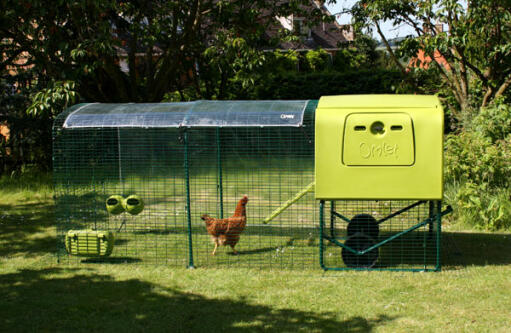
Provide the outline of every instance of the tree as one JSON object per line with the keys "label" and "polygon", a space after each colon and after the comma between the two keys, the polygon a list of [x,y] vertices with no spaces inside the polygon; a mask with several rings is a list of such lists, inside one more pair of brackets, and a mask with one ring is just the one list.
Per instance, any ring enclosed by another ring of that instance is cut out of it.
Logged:
{"label": "tree", "polygon": [[[307,16],[316,20],[331,19],[322,16],[321,10],[306,11],[304,5],[310,6],[312,0],[291,0],[278,2],[267,0],[148,0],[109,1],[99,0],[59,0],[48,6],[47,2],[36,0],[7,0],[0,3],[0,33],[4,38],[0,51],[4,56],[0,68],[15,67],[20,71],[32,71],[40,89],[45,88],[49,82],[71,80],[76,82],[80,95],[87,100],[111,102],[159,102],[169,90],[183,90],[185,84],[194,86],[198,95],[205,98],[225,98],[225,84],[233,77],[249,80],[248,74],[257,74],[257,66],[265,59],[261,47],[272,43],[264,36],[268,26],[272,25],[276,16],[287,16],[292,13]],[[24,57],[26,61],[19,62],[20,57]]]}
{"label": "tree", "polygon": [[[268,27],[274,24],[275,17],[296,14],[307,17],[310,23],[333,19],[324,16],[320,9],[309,10],[312,0],[292,0],[276,2],[269,0],[57,0],[50,3],[40,0],[0,0],[0,121],[7,121],[11,131],[10,158],[14,167],[33,162],[49,167],[51,153],[51,126],[53,118],[79,96],[85,101],[104,102],[160,102],[168,92],[176,92],[183,99],[192,90],[194,98],[219,99],[229,98],[228,87],[233,81],[244,89],[254,83],[266,58],[263,49],[277,44],[277,40],[290,37],[282,31],[272,39],[265,35]],[[2,141],[0,149],[4,149],[7,143]]]}
{"label": "tree", "polygon": [[368,69],[371,68],[379,68],[384,67],[381,63],[384,57],[384,54],[380,53],[376,50],[377,42],[371,36],[364,34],[359,30],[355,35],[356,36],[352,44],[348,44],[336,53],[333,61],[335,69],[340,71]]}
{"label": "tree", "polygon": [[[455,0],[431,0],[421,1],[399,0],[376,0],[371,2],[360,1],[350,10],[357,25],[376,30],[393,60],[405,75],[412,74],[398,59],[403,56],[415,57],[421,49],[431,60],[432,65],[449,88],[461,110],[466,110],[474,101],[480,106],[485,106],[508,91],[511,84],[511,2],[507,0],[483,0],[462,2]],[[410,36],[403,41],[397,51],[393,50],[381,28],[383,21],[391,21],[395,26],[406,24],[414,29],[416,36]],[[434,28],[438,24],[445,25],[448,30],[444,32]],[[480,86],[481,93],[477,94]]]}

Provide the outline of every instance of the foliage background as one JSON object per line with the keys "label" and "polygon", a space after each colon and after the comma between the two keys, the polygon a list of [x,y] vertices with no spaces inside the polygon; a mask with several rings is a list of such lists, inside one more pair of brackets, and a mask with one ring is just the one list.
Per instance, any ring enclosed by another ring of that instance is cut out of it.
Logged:
{"label": "foliage background", "polygon": [[[343,45],[333,56],[320,49],[307,52],[287,51],[271,51],[280,41],[296,41],[301,37],[283,29],[273,38],[264,38],[272,17],[296,14],[306,16],[311,25],[331,20],[319,11],[302,11],[308,0],[294,0],[276,4],[269,0],[245,1],[115,1],[56,1],[52,7],[38,0],[8,0],[0,2],[0,123],[10,128],[10,138],[0,140],[1,173],[18,174],[32,169],[51,170],[51,127],[54,116],[76,102],[151,102],[208,99],[316,99],[323,95],[347,94],[405,93],[436,94],[444,103],[446,118],[445,165],[446,201],[456,209],[453,220],[469,228],[495,230],[511,228],[511,135],[511,95],[508,88],[511,83],[511,8],[509,1],[480,0],[464,7],[457,1],[443,0],[412,2],[402,0],[359,2],[348,10],[353,14],[356,38],[352,44]],[[375,41],[361,31],[377,29],[386,47],[389,41],[378,28],[384,20],[410,25],[416,29],[417,37],[406,37],[395,49],[377,50]],[[449,71],[435,60],[430,66],[410,67],[407,60],[414,58],[420,48],[430,55],[438,51],[451,66]],[[440,22],[448,32],[438,32],[433,28]],[[121,70],[121,59],[129,70]]]}

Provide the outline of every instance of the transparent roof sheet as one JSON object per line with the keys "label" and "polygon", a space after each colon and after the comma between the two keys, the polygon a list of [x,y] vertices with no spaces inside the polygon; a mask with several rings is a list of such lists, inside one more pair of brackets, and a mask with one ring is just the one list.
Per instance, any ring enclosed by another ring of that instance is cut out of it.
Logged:
{"label": "transparent roof sheet", "polygon": [[64,128],[111,127],[141,127],[145,128],[166,127],[246,127],[259,126],[263,127],[272,126],[301,126],[303,122],[303,116],[308,100],[295,100],[293,101],[203,101],[172,103],[120,104],[87,104],[80,106],[68,115],[64,123]]}

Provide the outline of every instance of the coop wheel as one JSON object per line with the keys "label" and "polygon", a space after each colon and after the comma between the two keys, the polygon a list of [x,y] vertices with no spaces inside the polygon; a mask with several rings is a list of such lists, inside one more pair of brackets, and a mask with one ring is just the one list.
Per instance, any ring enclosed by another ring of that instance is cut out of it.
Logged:
{"label": "coop wheel", "polygon": [[117,215],[122,213],[125,209],[123,205],[123,201],[124,199],[122,196],[118,195],[113,195],[106,199],[106,208],[109,213],[113,215]]}
{"label": "coop wheel", "polygon": [[[379,249],[377,248],[370,251],[362,255],[357,255],[346,249],[344,247],[342,250],[342,258],[346,266],[352,268],[370,268],[374,266],[378,259],[379,253]],[[376,244],[376,242],[370,237],[366,235],[360,233],[351,237],[346,240],[345,245],[356,251],[362,251]]]}
{"label": "coop wheel", "polygon": [[367,235],[374,240],[378,239],[379,231],[379,226],[375,218],[368,214],[359,214],[353,217],[347,227],[347,231],[348,237],[352,236],[358,233],[361,233]]}
{"label": "coop wheel", "polygon": [[136,215],[142,212],[144,208],[144,204],[142,200],[139,196],[135,195],[129,195],[124,201],[124,207],[127,212],[132,215]]}

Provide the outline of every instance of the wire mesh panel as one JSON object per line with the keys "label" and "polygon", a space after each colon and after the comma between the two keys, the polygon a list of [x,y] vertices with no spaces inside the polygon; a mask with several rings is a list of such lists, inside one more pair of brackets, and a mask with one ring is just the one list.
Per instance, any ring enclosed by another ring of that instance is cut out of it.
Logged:
{"label": "wire mesh panel", "polygon": [[[161,106],[145,105],[110,105],[103,113],[101,105],[95,104],[83,109],[78,107],[59,117],[54,125],[54,170],[60,259],[65,261],[155,263],[183,266],[238,266],[291,268],[318,267],[317,203],[312,194],[314,156],[313,127],[315,103],[295,101],[283,103],[262,103],[244,118],[237,117],[230,102],[228,112],[217,112],[216,121],[223,123],[231,118],[243,126],[200,126],[203,122],[198,121],[196,126],[172,126],[192,121],[197,115],[172,104],[174,115],[167,115]],[[213,256],[215,231],[209,228],[205,216],[220,221],[231,217],[245,195],[248,201],[241,228],[226,227],[222,237],[232,238],[234,232],[236,241],[222,242]],[[166,127],[152,126],[156,117],[174,123]],[[196,104],[200,112],[210,112],[207,102]],[[113,250],[94,252],[101,247]],[[254,102],[241,104],[248,108]],[[213,103],[217,109],[223,103]],[[276,116],[280,121],[270,123]],[[139,204],[130,205],[130,199]]]}
{"label": "wire mesh panel", "polygon": [[[313,182],[313,143],[310,139],[309,128],[294,129],[290,128],[223,128],[206,131],[199,129],[190,131],[190,161],[191,215],[194,226],[193,243],[195,261],[198,266],[223,265],[266,267],[317,267],[317,232],[315,228],[317,205],[311,193],[305,195],[288,207],[285,204]],[[248,199],[246,206],[246,225],[240,230],[231,231],[234,237],[239,237],[233,249],[228,246],[219,248],[214,256],[214,238],[220,234],[214,230],[216,224],[222,223],[219,219],[231,220],[239,201],[246,195]],[[286,208],[271,220],[272,213],[280,207]],[[201,219],[206,214],[214,220],[208,228],[208,219]]]}
{"label": "wire mesh panel", "polygon": [[432,201],[409,201],[405,200],[397,201],[365,201],[330,201],[324,210],[325,218],[322,227],[322,236],[321,252],[322,264],[325,268],[337,270],[350,269],[429,270],[435,270],[439,268],[439,225],[439,205]]}
{"label": "wire mesh panel", "polygon": [[[57,216],[60,249],[59,253],[64,260],[77,260],[77,257],[67,256],[63,245],[69,230],[92,230],[109,231],[114,233],[114,246],[111,255],[104,258],[92,256],[85,261],[128,262],[148,262],[187,265],[187,233],[185,203],[185,182],[183,166],[183,147],[177,129],[108,129],[80,129],[64,130],[56,133],[54,149],[54,167]],[[141,212],[132,215],[123,208],[120,213],[109,213],[106,208],[106,200],[113,196],[120,196],[120,201],[125,200],[131,196],[140,199],[144,206]]]}

